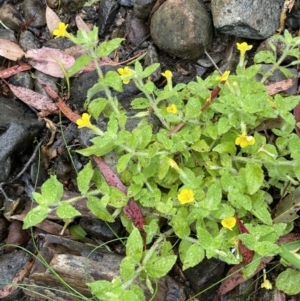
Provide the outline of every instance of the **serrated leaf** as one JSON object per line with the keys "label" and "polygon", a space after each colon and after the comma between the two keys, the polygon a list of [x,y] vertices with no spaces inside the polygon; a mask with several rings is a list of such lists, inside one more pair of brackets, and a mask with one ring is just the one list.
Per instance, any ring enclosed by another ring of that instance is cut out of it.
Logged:
{"label": "serrated leaf", "polygon": [[114,219],[108,211],[107,212],[106,206],[103,205],[100,199],[94,196],[90,196],[88,197],[87,206],[88,208],[95,216],[104,221],[110,222],[114,222]]}
{"label": "serrated leaf", "polygon": [[59,202],[63,195],[63,185],[57,180],[56,176],[52,176],[42,185],[41,190],[41,194],[42,198],[39,199],[39,204],[42,205],[49,206]]}
{"label": "serrated leaf", "polygon": [[285,271],[278,275],[276,281],[276,285],[277,289],[278,289],[289,295],[295,295],[299,293],[300,291],[300,286],[295,284],[300,283],[300,271],[289,268],[288,267]]}
{"label": "serrated leaf", "polygon": [[97,56],[102,57],[107,56],[113,52],[114,50],[118,48],[124,39],[122,38],[116,38],[109,41],[105,41],[103,42],[97,47],[96,52]]}
{"label": "serrated leaf", "polygon": [[98,118],[101,113],[105,108],[108,103],[108,101],[104,98],[97,98],[93,100],[89,103],[88,110],[88,111],[95,119],[99,119]]}
{"label": "serrated leaf", "polygon": [[145,78],[151,75],[160,65],[159,63],[155,63],[149,66],[141,73],[141,77],[144,78]]}
{"label": "serrated leaf", "polygon": [[183,262],[183,270],[185,270],[190,267],[193,267],[199,263],[203,260],[205,254],[204,249],[200,246],[196,244],[194,244],[190,246],[186,252],[184,261]]}
{"label": "serrated leaf", "polygon": [[291,193],[280,201],[276,207],[273,212],[273,222],[276,223],[288,223],[298,218],[297,212],[300,208],[300,187],[297,187],[294,192]]}
{"label": "serrated leaf", "polygon": [[142,109],[149,108],[150,104],[148,99],[140,97],[136,98],[131,101],[131,107],[134,109]]}
{"label": "serrated leaf", "polygon": [[124,171],[127,167],[128,163],[130,160],[132,156],[131,152],[130,154],[126,154],[121,156],[118,161],[117,168],[117,172],[120,173]]}
{"label": "serrated leaf", "polygon": [[262,169],[260,165],[256,163],[253,163],[249,162],[246,164],[245,175],[246,183],[249,194],[252,195],[260,189],[263,183],[264,179],[264,174]]}
{"label": "serrated leaf", "polygon": [[177,257],[176,255],[168,255],[170,256],[166,256],[159,258],[155,258],[151,260],[146,263],[145,268],[146,271],[149,276],[156,279],[160,278],[164,276],[171,270],[174,265],[176,261]]}
{"label": "serrated leaf", "polygon": [[74,75],[89,64],[91,61],[91,56],[87,54],[84,54],[82,55],[76,59],[75,63],[68,69],[67,74],[70,77]]}
{"label": "serrated leaf", "polygon": [[135,267],[137,262],[131,257],[130,256],[126,256],[121,262],[120,267],[120,273],[122,277],[125,281],[129,280],[134,277],[135,271]]}
{"label": "serrated leaf", "polygon": [[113,88],[115,90],[119,92],[123,92],[123,90],[122,81],[120,76],[117,72],[113,71],[108,71],[105,75],[103,79],[100,79],[99,82],[103,84]]}
{"label": "serrated leaf", "polygon": [[136,228],[134,228],[130,234],[127,241],[126,246],[126,255],[131,258],[133,262],[138,263],[141,261],[143,253],[143,240],[141,236],[140,231]]}
{"label": "serrated leaf", "polygon": [[93,176],[93,168],[91,162],[89,162],[89,163],[85,165],[83,169],[78,173],[77,178],[77,183],[79,191],[83,194],[84,194],[88,191],[90,186],[90,182]]}
{"label": "serrated leaf", "polygon": [[70,204],[65,202],[61,202],[56,210],[56,214],[62,219],[70,219],[76,217],[74,216],[79,216],[82,214],[77,210]]}
{"label": "serrated leaf", "polygon": [[47,218],[49,211],[48,207],[41,206],[37,206],[28,212],[24,220],[23,229],[26,229],[35,225],[41,222],[46,218]]}

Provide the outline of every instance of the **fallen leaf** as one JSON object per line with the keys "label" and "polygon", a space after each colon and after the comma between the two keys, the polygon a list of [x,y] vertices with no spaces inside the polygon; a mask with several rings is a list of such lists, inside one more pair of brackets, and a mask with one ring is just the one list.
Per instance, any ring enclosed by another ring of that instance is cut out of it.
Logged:
{"label": "fallen leaf", "polygon": [[80,16],[81,15],[77,15],[75,19],[75,20],[78,30],[80,30],[84,31],[89,32],[91,31],[89,27]]}
{"label": "fallen leaf", "polygon": [[[246,264],[247,264],[251,263],[254,255],[254,253],[253,251],[248,249],[242,242],[243,241],[239,240],[238,246],[243,258],[243,262]],[[245,227],[240,219],[236,217],[237,224],[239,229],[240,233],[249,233],[249,232],[246,227]]]}
{"label": "fallen leaf", "polygon": [[25,63],[21,65],[16,65],[6,69],[2,70],[0,70],[0,78],[1,78],[5,79],[17,74],[20,72],[26,71],[32,69],[32,66],[28,64]]}
{"label": "fallen leaf", "polygon": [[51,135],[47,144],[45,145],[49,146],[52,145],[53,142],[55,138],[56,129],[57,129],[53,122],[49,119],[44,117],[45,118],[40,118],[43,119],[45,121],[46,125],[46,127],[50,130],[51,134]]}
{"label": "fallen leaf", "polygon": [[30,235],[27,231],[22,229],[22,227],[23,223],[19,221],[16,220],[12,221],[12,222],[9,227],[9,232],[7,238],[5,242],[7,246],[5,246],[5,252],[10,252],[16,248],[15,246],[9,246],[11,245],[22,246],[26,244],[27,244],[30,239]]}
{"label": "fallen leaf", "polygon": [[56,103],[57,106],[61,111],[68,119],[74,123],[76,123],[77,120],[81,118],[82,117],[78,114],[72,111],[66,104],[53,89],[44,82],[45,81],[39,80],[44,89],[48,94]]}
{"label": "fallen leaf", "polygon": [[270,95],[274,95],[282,91],[285,91],[292,87],[298,80],[298,75],[291,78],[274,83],[267,86],[266,86],[268,94]]}
{"label": "fallen leaf", "polygon": [[[99,157],[93,156],[93,158],[106,181],[109,185],[117,188],[125,194],[127,194],[127,189],[126,187],[119,178],[100,156]],[[141,210],[133,198],[130,198],[127,204],[123,209],[124,214],[126,215],[129,220],[133,223],[135,227],[142,231],[145,224],[145,221],[142,213]]]}
{"label": "fallen leaf", "polygon": [[298,218],[297,211],[300,210],[300,186],[295,189],[295,190],[280,201],[275,208],[272,213],[274,223],[288,223]]}
{"label": "fallen leaf", "polygon": [[25,53],[19,45],[11,41],[4,39],[0,39],[0,56],[2,56],[10,60],[15,61],[16,61],[22,58],[25,54]]}
{"label": "fallen leaf", "polygon": [[48,97],[35,92],[29,89],[23,87],[15,86],[7,82],[6,83],[16,97],[28,105],[40,111],[43,111],[46,115],[46,113],[51,114],[56,113],[58,112],[58,108],[54,102]]}
{"label": "fallen leaf", "polygon": [[41,49],[32,49],[27,52],[25,56],[28,60],[31,65],[36,69],[46,74],[50,75],[54,77],[64,78],[64,73],[62,69],[63,67],[67,71],[75,62],[75,57],[68,55],[59,49],[55,49],[46,47],[42,47]]}
{"label": "fallen leaf", "polygon": [[53,31],[58,28],[60,20],[60,19],[56,13],[47,5],[46,10],[45,17],[46,15],[46,23],[50,33],[50,36],[53,37]]}

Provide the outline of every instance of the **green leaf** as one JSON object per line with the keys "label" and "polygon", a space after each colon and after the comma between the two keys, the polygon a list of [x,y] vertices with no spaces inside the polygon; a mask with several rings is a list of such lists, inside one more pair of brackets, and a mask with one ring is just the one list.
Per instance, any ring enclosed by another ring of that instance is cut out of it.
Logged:
{"label": "green leaf", "polygon": [[115,146],[115,142],[112,137],[108,136],[100,137],[102,136],[98,136],[90,140],[95,144],[93,146],[80,150],[76,151],[82,155],[87,156],[95,155],[98,156],[102,156],[108,153],[113,150]]}
{"label": "green leaf", "polygon": [[132,259],[132,262],[137,263],[138,263],[141,261],[143,253],[143,240],[141,236],[140,231],[136,228],[134,228],[130,234],[127,241],[126,246],[126,255]]}
{"label": "green leaf", "polygon": [[74,224],[69,227],[70,232],[73,237],[73,238],[84,241],[87,234],[83,228],[78,224]]}
{"label": "green leaf", "polygon": [[96,119],[98,119],[101,113],[105,108],[108,103],[108,101],[104,98],[97,98],[93,100],[89,103],[88,110],[88,112]]}
{"label": "green leaf", "polygon": [[128,256],[127,256],[121,261],[120,268],[120,273],[122,277],[125,281],[129,280],[134,277],[136,264],[137,263],[132,257]]}
{"label": "green leaf", "polygon": [[118,48],[124,39],[122,38],[116,38],[109,41],[105,41],[103,42],[97,47],[96,52],[97,56],[101,57],[108,56],[116,49]]}
{"label": "green leaf", "polygon": [[278,275],[278,276],[276,280],[276,285],[277,289],[278,289],[289,295],[295,295],[299,293],[300,291],[300,286],[295,284],[300,283],[300,271],[295,270],[288,267],[285,271]]}
{"label": "green leaf", "polygon": [[220,135],[220,136],[228,131],[231,127],[231,125],[227,117],[221,117],[218,122],[218,135]]}
{"label": "green leaf", "polygon": [[249,194],[252,195],[260,189],[263,184],[264,178],[264,174],[260,164],[248,162],[246,165],[245,175],[246,183],[248,191]]}
{"label": "green leaf", "polygon": [[62,219],[70,219],[81,215],[81,213],[77,210],[70,204],[65,202],[61,202],[56,210],[56,214]]}
{"label": "green leaf", "polygon": [[139,97],[134,99],[133,99],[130,104],[133,109],[142,109],[149,108],[150,106],[149,100],[145,98]]}
{"label": "green leaf", "polygon": [[177,213],[176,215],[173,215],[170,223],[172,226],[174,230],[174,231],[179,238],[184,238],[190,235],[190,229],[187,218],[188,216],[187,209],[185,208],[180,208]]}
{"label": "green leaf", "polygon": [[39,194],[35,192],[34,191],[33,196],[37,202],[41,205],[43,205],[48,206],[53,205],[59,202],[63,195],[63,185],[57,180],[56,176],[52,176],[42,185],[41,190],[41,194]]}
{"label": "green leaf", "polygon": [[128,154],[123,155],[119,158],[117,166],[117,172],[120,173],[124,171],[127,167],[128,163],[130,160],[132,156],[132,154],[130,153]]}
{"label": "green leaf", "polygon": [[156,279],[161,278],[164,276],[171,270],[174,265],[176,261],[177,257],[176,255],[168,255],[170,256],[166,256],[159,258],[155,257],[150,260],[146,263],[145,268],[146,271],[149,276]]}
{"label": "green leaf", "polygon": [[35,225],[41,222],[46,218],[47,218],[48,214],[51,210],[48,209],[48,207],[42,206],[37,206],[28,212],[24,220],[23,229],[26,229]]}
{"label": "green leaf", "polygon": [[274,54],[272,52],[268,51],[261,51],[257,53],[254,58],[254,62],[257,64],[258,63],[263,63],[261,62],[268,63],[275,63],[276,60]]}
{"label": "green leaf", "polygon": [[158,223],[158,219],[152,219],[149,224],[145,225],[144,228],[143,228],[146,233],[146,244],[147,244],[151,243],[154,237],[159,233],[159,228],[160,230]]}
{"label": "green leaf", "polygon": [[141,73],[141,77],[144,78],[148,77],[149,76],[156,70],[157,70],[157,67],[158,69],[160,65],[159,63],[155,63],[149,66]]}
{"label": "green leaf", "polygon": [[105,74],[104,78],[100,79],[99,82],[103,84],[111,87],[115,90],[119,92],[123,92],[123,90],[122,81],[120,76],[117,72],[113,71],[109,71]]}
{"label": "green leaf", "polygon": [[109,205],[114,207],[117,208],[122,208],[127,204],[128,198],[125,194],[118,189],[114,187],[111,187],[111,192],[109,197],[110,197],[109,201]]}
{"label": "green leaf", "polygon": [[281,252],[281,248],[274,243],[267,241],[260,241],[262,242],[257,242],[254,250],[260,255],[263,256],[274,256],[280,253]]}
{"label": "green leaf", "polygon": [[88,196],[87,205],[88,208],[95,216],[104,221],[110,222],[114,222],[114,218],[112,216],[107,210],[105,205],[103,205],[101,199],[98,198],[94,196]]}
{"label": "green leaf", "polygon": [[200,246],[196,244],[192,244],[188,249],[186,252],[184,261],[183,262],[183,270],[185,270],[188,268],[193,267],[199,263],[204,259],[205,254],[204,249]]}
{"label": "green leaf", "polygon": [[185,115],[186,119],[189,119],[199,117],[201,113],[201,103],[198,98],[190,97],[185,107]]}
{"label": "green leaf", "polygon": [[88,192],[90,186],[90,182],[93,176],[93,168],[90,160],[89,163],[85,165],[83,169],[78,173],[77,178],[77,183],[79,191],[83,194],[87,193],[87,190]]}
{"label": "green leaf", "polygon": [[68,69],[67,73],[68,77],[70,77],[74,75],[91,62],[91,56],[87,54],[84,54],[82,55],[76,59],[75,63]]}

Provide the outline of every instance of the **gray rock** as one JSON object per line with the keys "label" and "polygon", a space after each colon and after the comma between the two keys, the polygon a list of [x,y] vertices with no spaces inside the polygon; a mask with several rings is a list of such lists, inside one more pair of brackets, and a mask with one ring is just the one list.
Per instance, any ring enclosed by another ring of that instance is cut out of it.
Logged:
{"label": "gray rock", "polygon": [[136,17],[140,19],[147,19],[149,16],[152,9],[156,2],[156,0],[135,0],[134,7],[134,12]]}
{"label": "gray rock", "polygon": [[154,14],[151,21],[151,35],[155,44],[161,49],[173,55],[183,58],[196,59],[201,57],[205,50],[209,48],[212,42],[213,34],[212,23],[204,5],[197,0],[188,0],[184,1],[178,0],[167,0]]}
{"label": "gray rock", "polygon": [[68,13],[73,13],[77,12],[82,9],[84,5],[87,1],[85,0],[59,0],[60,4],[63,11],[63,12]]}
{"label": "gray rock", "polygon": [[30,24],[31,27],[35,27],[39,28],[45,26],[46,24],[46,16],[45,18],[46,7],[43,3],[38,0],[25,0],[21,5],[21,9],[22,9],[25,20],[29,20],[33,18],[32,22]]}
{"label": "gray rock", "polygon": [[222,33],[252,39],[264,39],[272,35],[279,27],[279,19],[282,5],[284,1],[280,0],[264,1],[266,0],[255,0],[251,1],[245,0],[211,0],[211,6],[213,17],[214,26]]}
{"label": "gray rock", "polygon": [[115,19],[119,6],[116,0],[102,0],[99,5],[99,18],[98,25],[99,31],[98,29],[99,35],[100,37],[104,37],[108,32],[110,27],[113,23]]}
{"label": "gray rock", "polygon": [[1,97],[0,102],[0,123],[1,134],[0,137],[0,182],[6,181],[14,165],[14,158],[22,155],[25,150],[33,144],[33,141],[37,136],[44,125],[43,122],[39,122],[34,114],[30,112],[26,113],[26,107],[22,106],[22,104],[18,104],[12,99],[8,99]]}
{"label": "gray rock", "polygon": [[19,43],[23,50],[26,52],[31,49],[35,49],[40,48],[40,44],[33,34],[29,31],[27,30],[25,31],[20,33],[20,36]]}
{"label": "gray rock", "polygon": [[7,4],[0,8],[0,19],[3,24],[8,27],[12,30],[16,32],[18,32],[21,28],[22,24],[23,24],[21,15],[20,14],[16,9],[15,7],[9,4]]}
{"label": "gray rock", "polygon": [[118,0],[118,3],[123,6],[130,7],[134,6],[135,0]]}
{"label": "gray rock", "polygon": [[30,74],[31,73],[25,72],[20,72],[15,75],[9,78],[9,82],[14,85],[17,86],[21,86],[28,89],[32,90],[33,88],[33,80]]}

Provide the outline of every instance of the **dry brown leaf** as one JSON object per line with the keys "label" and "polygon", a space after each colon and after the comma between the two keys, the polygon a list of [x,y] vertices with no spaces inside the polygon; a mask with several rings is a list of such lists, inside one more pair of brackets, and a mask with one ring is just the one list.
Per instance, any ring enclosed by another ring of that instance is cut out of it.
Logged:
{"label": "dry brown leaf", "polygon": [[2,56],[10,60],[15,61],[16,61],[22,58],[25,54],[25,53],[19,45],[11,41],[4,39],[0,39],[0,56]]}
{"label": "dry brown leaf", "polygon": [[88,32],[90,32],[91,31],[89,27],[79,15],[77,15],[75,19],[75,20],[78,30],[82,30]]}
{"label": "dry brown leaf", "polygon": [[60,19],[56,13],[49,7],[47,5],[46,10],[46,20],[47,26],[49,30],[51,37],[53,37],[53,31],[58,28],[60,20]]}
{"label": "dry brown leaf", "polygon": [[2,70],[0,70],[0,78],[1,78],[5,79],[17,74],[20,72],[25,71],[32,69],[32,66],[28,64],[25,63],[21,65],[16,65],[6,69]]}
{"label": "dry brown leaf", "polygon": [[50,138],[47,144],[45,145],[49,146],[52,145],[55,138],[56,129],[57,129],[55,125],[50,119],[46,118],[42,118],[45,122],[46,123],[46,127],[50,130],[51,134]]}
{"label": "dry brown leaf", "polygon": [[26,230],[22,229],[23,223],[19,221],[15,220],[10,224],[9,228],[9,232],[8,235],[6,239],[6,243],[5,252],[9,252],[15,249],[15,246],[10,246],[12,245],[21,246],[27,244],[30,239],[30,235],[29,234]]}
{"label": "dry brown leaf", "polygon": [[7,82],[6,83],[17,98],[21,100],[28,105],[35,108],[36,109],[43,112],[45,117],[48,114],[58,113],[58,108],[54,102],[48,97],[35,92],[29,89],[23,87],[15,86]]}
{"label": "dry brown leaf", "polygon": [[298,76],[294,76],[294,77],[271,84],[267,86],[266,87],[269,95],[273,95],[278,93],[282,91],[285,91],[292,87],[297,81],[298,80]]}
{"label": "dry brown leaf", "polygon": [[69,55],[58,49],[49,48],[45,47],[40,48],[42,49],[33,49],[28,51],[25,56],[29,61],[30,64],[36,69],[46,74],[50,75],[54,77],[64,78],[64,74],[62,68],[63,68],[67,71],[75,62],[75,58]]}

